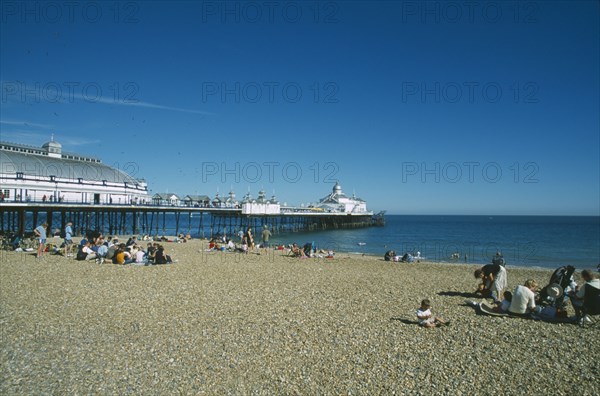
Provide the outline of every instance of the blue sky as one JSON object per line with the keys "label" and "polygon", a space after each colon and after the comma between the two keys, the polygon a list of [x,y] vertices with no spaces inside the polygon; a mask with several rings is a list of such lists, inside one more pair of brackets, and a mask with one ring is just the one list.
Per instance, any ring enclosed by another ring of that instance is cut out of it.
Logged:
{"label": "blue sky", "polygon": [[148,181],[152,192],[223,194],[233,188],[239,197],[249,191],[255,196],[261,188],[290,204],[310,203],[327,194],[338,179],[346,192],[367,199],[370,209],[402,214],[531,214],[600,215],[599,6],[597,1],[499,2],[287,2],[65,2],[1,2],[0,77],[2,88],[0,123],[1,139],[40,146],[53,134],[66,150],[99,156],[106,163],[125,168]]}

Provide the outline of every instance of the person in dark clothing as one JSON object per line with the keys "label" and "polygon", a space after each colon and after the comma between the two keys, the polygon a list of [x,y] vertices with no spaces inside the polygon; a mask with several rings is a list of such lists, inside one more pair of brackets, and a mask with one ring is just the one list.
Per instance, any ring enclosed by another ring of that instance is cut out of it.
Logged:
{"label": "person in dark clothing", "polygon": [[492,259],[492,264],[496,264],[498,265],[505,266],[506,264],[504,257],[502,256],[501,252],[497,251],[495,255]]}
{"label": "person in dark clothing", "polygon": [[495,302],[501,302],[500,298],[503,294],[504,289],[507,287],[507,277],[505,267],[499,264],[488,264],[479,269],[475,270],[474,275],[476,279],[481,279],[482,281],[476,292],[480,294],[484,297],[489,297],[493,298]]}
{"label": "person in dark clothing", "polygon": [[155,253],[155,261],[154,259],[155,264],[168,264],[173,262],[170,256],[166,254],[165,255],[164,248],[162,245],[158,245],[158,247]]}

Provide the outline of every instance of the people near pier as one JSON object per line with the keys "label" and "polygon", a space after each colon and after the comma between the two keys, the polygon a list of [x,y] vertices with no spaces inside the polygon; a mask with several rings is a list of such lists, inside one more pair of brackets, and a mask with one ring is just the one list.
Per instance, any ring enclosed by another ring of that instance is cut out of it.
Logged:
{"label": "people near pier", "polygon": [[73,235],[72,222],[68,221],[66,225],[64,231],[64,239],[65,253],[66,257],[72,257],[73,240],[72,237]]}
{"label": "people near pier", "polygon": [[116,243],[118,243],[118,239],[117,238],[115,243],[115,241],[114,237],[111,235],[109,235],[106,240],[107,246],[109,248],[111,247]]}
{"label": "people near pier", "polygon": [[261,248],[263,248],[266,254],[267,249],[269,248],[270,238],[272,236],[271,232],[267,226],[264,226],[262,231],[261,234]]}
{"label": "people near pier", "polygon": [[168,255],[165,253],[163,245],[159,244],[155,253],[155,264],[168,264],[173,262],[172,258]]}
{"label": "people near pier", "polygon": [[97,258],[97,254],[92,249],[91,244],[88,240],[84,245],[80,245],[78,251],[76,255],[76,260],[80,260],[80,261],[96,259]]}
{"label": "people near pier", "polygon": [[423,299],[420,307],[416,310],[416,315],[420,326],[428,328],[432,328],[450,324],[450,322],[443,319],[444,318],[433,316],[431,309],[431,304],[429,299]]}
{"label": "people near pier", "polygon": [[105,245],[106,241],[103,235],[100,235],[95,241],[95,247],[93,250],[97,252],[100,247]]}
{"label": "people near pier", "polygon": [[502,301],[499,299],[503,294],[504,289],[507,287],[507,275],[504,266],[497,264],[488,264],[474,271],[474,275],[476,279],[481,279],[482,283],[478,287],[476,293],[480,294],[484,297],[488,297],[493,298],[494,302],[499,303]]}
{"label": "people near pier", "polygon": [[120,245],[119,246],[113,258],[113,263],[116,264],[122,265],[126,264],[126,261],[125,248]]}
{"label": "people near pier", "polygon": [[222,247],[218,239],[216,238],[211,238],[211,240],[209,242],[208,251],[218,251],[222,250]]}
{"label": "people near pier", "polygon": [[244,235],[242,238],[241,244],[239,248],[237,248],[238,251],[242,253],[248,253],[248,244],[246,236]]}
{"label": "people near pier", "polygon": [[538,286],[536,281],[532,279],[528,279],[524,284],[516,287],[513,293],[511,303],[508,310],[509,315],[525,317],[529,317],[531,313],[533,313],[536,307],[535,300],[535,292]]}
{"label": "people near pier", "polygon": [[113,261],[117,251],[119,250],[119,244],[117,243],[118,244],[114,244],[108,248],[107,253],[105,257],[105,260],[109,260]]}
{"label": "people near pier", "polygon": [[48,224],[44,222],[44,223],[35,228],[33,232],[38,237],[39,245],[38,243],[37,254],[36,258],[41,258],[43,254],[45,251],[46,246],[47,234],[46,235]]}
{"label": "people near pier", "polygon": [[384,260],[387,261],[393,261],[396,254],[394,250],[388,250],[384,255]]}
{"label": "people near pier", "polygon": [[135,263],[139,265],[146,264],[148,263],[147,255],[141,247],[140,247],[135,254]]}
{"label": "people near pier", "polygon": [[128,247],[136,244],[137,242],[137,236],[134,235],[127,240],[126,245]]}
{"label": "people near pier", "polygon": [[305,256],[308,257],[312,257],[315,249],[314,244],[314,242],[310,243],[305,243],[305,245],[303,247],[303,251]]}
{"label": "people near pier", "polygon": [[114,257],[113,258],[113,263],[122,265],[131,263],[132,261],[132,257],[130,253],[126,248],[126,244],[122,243],[118,246],[118,250],[115,253]]}
{"label": "people near pier", "polygon": [[228,251],[234,251],[235,249],[235,245],[233,241],[234,240],[229,239],[227,242],[227,243],[226,247]]}
{"label": "people near pier", "polygon": [[101,245],[99,245],[97,250],[96,253],[97,254],[96,261],[99,264],[103,264],[106,259],[107,254],[109,249],[107,244],[106,242]]}
{"label": "people near pier", "polygon": [[146,253],[147,255],[147,259],[149,263],[154,263],[155,259],[155,255],[156,249],[155,243],[148,243],[147,245],[147,249]]}
{"label": "people near pier", "polygon": [[108,245],[108,241],[105,240],[103,236],[100,236],[96,241],[95,247],[92,248],[96,254],[97,255],[96,260],[97,264],[103,264],[105,260],[108,253],[109,248]]}
{"label": "people near pier", "polygon": [[127,251],[128,251],[132,258],[132,260],[135,260],[135,257],[139,249],[138,245],[137,244],[133,244],[135,245],[126,246]]}
{"label": "people near pier", "polygon": [[[127,247],[127,245],[126,244],[124,248],[123,248],[125,255],[125,264],[129,264],[129,263],[133,262],[133,256],[131,247],[129,250]],[[133,244],[132,246],[134,246]]]}
{"label": "people near pier", "polygon": [[290,252],[293,257],[307,258],[306,257],[306,255],[304,249],[299,247],[297,244],[298,243],[293,243],[290,249]]}
{"label": "people near pier", "polygon": [[98,239],[98,238],[102,237],[102,233],[100,231],[94,230],[87,230],[86,233],[86,240],[90,242],[93,245],[95,245]]}
{"label": "people near pier", "polygon": [[252,228],[250,227],[248,227],[246,231],[245,236],[247,240],[248,248],[249,251],[253,251],[255,247],[254,236],[253,238]]}
{"label": "people near pier", "polygon": [[[109,253],[108,253],[110,256],[110,251],[113,251],[113,255],[114,255],[114,250],[115,252],[118,248],[120,243],[119,244],[119,239],[116,237],[109,236],[107,240],[107,245],[109,249]],[[112,257],[114,256],[107,257],[109,256],[106,257],[112,259]]]}

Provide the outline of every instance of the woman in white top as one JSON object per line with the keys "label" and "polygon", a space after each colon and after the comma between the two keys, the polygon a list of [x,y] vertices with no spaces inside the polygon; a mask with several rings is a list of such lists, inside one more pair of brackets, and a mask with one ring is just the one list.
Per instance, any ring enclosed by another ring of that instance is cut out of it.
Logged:
{"label": "woman in white top", "polygon": [[509,309],[509,314],[513,314],[517,316],[527,316],[536,308],[535,301],[535,293],[534,293],[538,286],[536,281],[532,279],[528,279],[523,286],[520,285],[516,287],[513,293],[512,300]]}

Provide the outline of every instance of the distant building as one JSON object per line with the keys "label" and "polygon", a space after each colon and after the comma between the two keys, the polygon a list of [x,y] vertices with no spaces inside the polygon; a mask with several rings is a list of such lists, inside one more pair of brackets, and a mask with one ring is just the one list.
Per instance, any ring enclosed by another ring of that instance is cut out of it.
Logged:
{"label": "distant building", "polygon": [[331,194],[321,199],[315,207],[321,209],[326,212],[340,212],[356,214],[361,213],[368,213],[366,203],[367,202],[354,196],[354,195],[350,198],[345,195],[340,185],[337,181],[331,192]]}
{"label": "distant building", "polygon": [[184,201],[184,205],[190,207],[207,207],[209,206],[211,201],[209,197],[205,195],[186,195],[183,200]]}
{"label": "distant building", "polygon": [[146,182],[142,179],[137,179],[116,168],[103,164],[99,158],[63,151],[61,144],[52,139],[40,147],[4,142],[0,142],[0,191],[4,201],[19,202],[40,202],[106,204],[144,204],[150,201]]}
{"label": "distant building", "polygon": [[211,203],[211,206],[217,208],[224,206],[224,203],[220,197],[218,192],[217,192]]}
{"label": "distant building", "polygon": [[271,200],[267,199],[265,193],[262,189],[258,195],[258,199],[252,199],[250,193],[247,193],[242,202],[242,214],[280,214],[281,210],[281,207],[274,195]]}
{"label": "distant building", "polygon": [[233,190],[229,192],[229,196],[228,197],[225,201],[225,207],[230,208],[237,208],[239,205],[239,203],[236,198],[234,191]]}
{"label": "distant building", "polygon": [[167,206],[179,206],[181,201],[178,195],[173,193],[157,193],[152,196],[152,202],[154,205]]}

